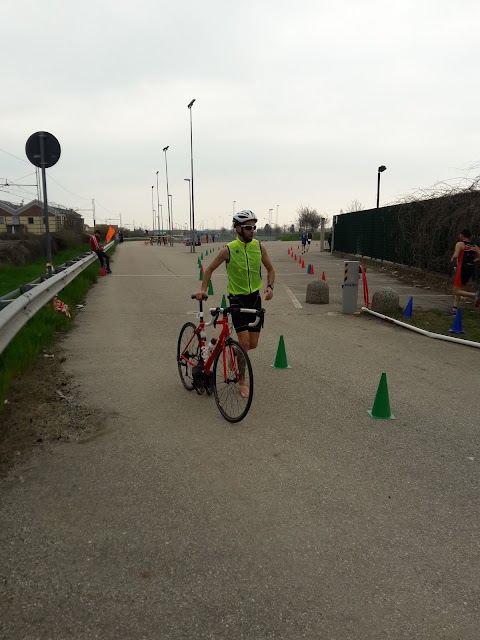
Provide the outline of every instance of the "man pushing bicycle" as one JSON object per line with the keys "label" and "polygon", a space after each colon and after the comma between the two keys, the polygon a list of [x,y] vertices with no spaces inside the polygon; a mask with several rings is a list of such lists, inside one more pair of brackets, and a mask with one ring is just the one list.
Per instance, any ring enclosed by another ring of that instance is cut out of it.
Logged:
{"label": "man pushing bicycle", "polygon": [[[233,215],[233,225],[238,237],[224,247],[205,270],[202,283],[202,289],[196,295],[197,300],[207,299],[208,284],[214,271],[225,261],[228,280],[227,289],[231,305],[236,305],[240,308],[247,308],[260,310],[262,306],[260,291],[262,287],[261,268],[262,263],[267,271],[267,284],[264,290],[265,300],[270,300],[273,296],[275,272],[264,245],[253,238],[255,232],[257,219],[254,213],[248,209]],[[254,327],[248,326],[251,322],[251,315],[238,312],[233,312],[232,321],[237,334],[238,342],[247,351],[257,348],[261,327],[261,322]],[[243,397],[248,396],[249,391],[240,372],[239,389]]]}

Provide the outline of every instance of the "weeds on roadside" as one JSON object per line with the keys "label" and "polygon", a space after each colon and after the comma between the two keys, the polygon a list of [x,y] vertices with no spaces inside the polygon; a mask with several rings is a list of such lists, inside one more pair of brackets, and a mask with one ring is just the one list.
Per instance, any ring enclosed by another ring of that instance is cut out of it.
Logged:
{"label": "weeds on roadside", "polygon": [[69,305],[71,316],[70,320],[62,313],[55,310],[51,301],[31,318],[23,328],[19,331],[0,356],[0,414],[3,408],[9,384],[16,376],[20,375],[30,367],[41,353],[50,346],[56,336],[64,334],[71,329],[75,315],[75,306],[84,301],[86,294],[99,277],[100,269],[98,259],[95,262],[82,272],[57,295],[61,301]]}

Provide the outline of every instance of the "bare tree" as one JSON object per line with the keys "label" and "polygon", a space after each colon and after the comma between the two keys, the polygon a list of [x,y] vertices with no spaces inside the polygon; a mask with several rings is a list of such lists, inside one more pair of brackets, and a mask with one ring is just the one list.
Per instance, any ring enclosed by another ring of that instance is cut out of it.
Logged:
{"label": "bare tree", "polygon": [[356,212],[362,210],[363,210],[363,206],[357,199],[353,199],[346,209],[345,213]]}
{"label": "bare tree", "polygon": [[306,230],[316,231],[320,225],[322,219],[317,210],[309,206],[305,206],[301,205],[297,211],[298,217],[298,224],[299,228],[303,228]]}

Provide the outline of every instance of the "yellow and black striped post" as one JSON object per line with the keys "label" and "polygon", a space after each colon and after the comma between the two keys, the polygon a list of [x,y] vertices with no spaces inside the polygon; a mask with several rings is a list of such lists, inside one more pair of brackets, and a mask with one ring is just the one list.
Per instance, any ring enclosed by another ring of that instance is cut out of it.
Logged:
{"label": "yellow and black striped post", "polygon": [[342,314],[352,314],[356,312],[357,308],[358,289],[359,267],[359,261],[345,261],[344,270],[344,282],[342,286]]}

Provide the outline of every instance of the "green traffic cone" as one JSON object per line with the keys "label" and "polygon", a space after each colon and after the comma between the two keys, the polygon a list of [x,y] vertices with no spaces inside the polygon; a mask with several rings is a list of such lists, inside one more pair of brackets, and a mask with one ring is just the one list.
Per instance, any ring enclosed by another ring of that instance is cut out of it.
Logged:
{"label": "green traffic cone", "polygon": [[386,373],[382,373],[372,409],[368,411],[369,415],[374,419],[395,419],[395,416],[391,413],[388,390],[386,375]]}
{"label": "green traffic cone", "polygon": [[208,248],[205,253],[205,257],[208,256],[209,253]]}
{"label": "green traffic cone", "polygon": [[203,253],[202,251],[200,258],[202,261],[203,259],[204,255],[203,257]]}
{"label": "green traffic cone", "polygon": [[208,292],[207,292],[209,296],[214,294],[213,287],[211,279],[208,284]]}
{"label": "green traffic cone", "polygon": [[225,309],[227,305],[225,295],[224,293],[223,295],[220,307],[224,309]]}
{"label": "green traffic cone", "polygon": [[200,258],[198,258],[197,263],[198,263],[198,267],[201,268],[202,266],[202,264]]}
{"label": "green traffic cone", "polygon": [[291,368],[287,361],[285,346],[283,336],[280,336],[275,362],[271,366],[276,369],[286,369]]}
{"label": "green traffic cone", "polygon": [[200,267],[199,277],[199,281],[203,281],[203,271]]}

